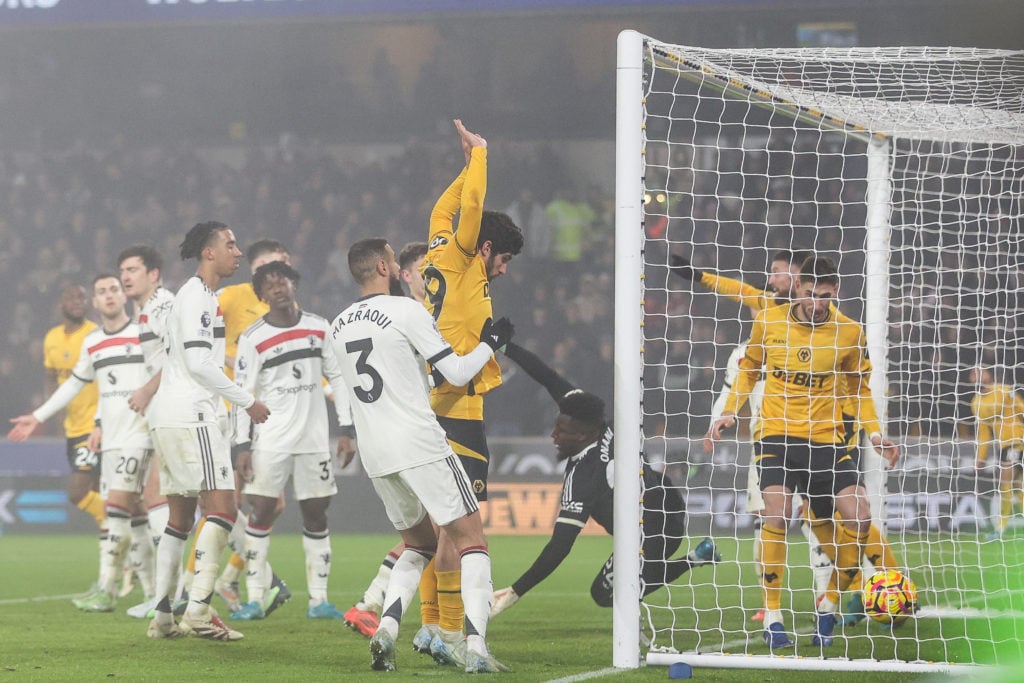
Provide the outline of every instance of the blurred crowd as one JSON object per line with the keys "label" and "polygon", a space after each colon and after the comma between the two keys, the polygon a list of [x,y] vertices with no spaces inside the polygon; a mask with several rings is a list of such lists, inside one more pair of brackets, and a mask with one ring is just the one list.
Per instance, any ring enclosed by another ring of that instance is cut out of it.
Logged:
{"label": "blurred crowd", "polygon": [[[648,412],[659,411],[665,418],[647,429],[675,434],[700,434],[705,429],[729,354],[748,334],[752,314],[737,303],[670,276],[665,265],[670,251],[688,256],[695,266],[764,287],[772,253],[779,249],[811,249],[836,261],[841,274],[839,307],[862,323],[866,318],[867,160],[864,145],[843,136],[811,133],[795,140],[793,131],[746,126],[742,136],[701,139],[675,130],[657,143],[648,142],[647,160],[646,339]],[[998,158],[988,160],[919,147],[896,151],[892,172],[902,180],[893,186],[890,236],[887,244],[888,308],[879,312],[887,319],[888,430],[901,436],[942,438],[973,436],[970,402],[976,388],[969,379],[970,369],[979,363],[992,368],[997,381],[1016,386],[1024,382],[1024,203],[1013,187],[1018,177]],[[943,173],[917,173],[927,152],[943,162]]]}
{"label": "blurred crowd", "polygon": [[[301,276],[300,300],[302,307],[331,319],[358,295],[347,268],[346,254],[351,243],[369,236],[384,235],[398,251],[406,241],[426,241],[432,202],[460,171],[464,159],[452,134],[445,144],[412,143],[390,150],[329,149],[285,135],[274,147],[236,151],[235,156],[194,148],[135,148],[117,137],[103,151],[80,145],[62,152],[0,154],[0,279],[7,294],[0,303],[4,340],[0,358],[1,414],[13,417],[43,399],[41,346],[45,332],[60,321],[57,302],[62,285],[73,281],[88,286],[96,273],[114,271],[117,252],[135,242],[157,245],[165,260],[164,283],[173,290],[191,274],[195,264],[180,262],[178,246],[186,230],[199,221],[213,219],[232,225],[244,245],[261,237],[284,241]],[[497,314],[511,316],[517,327],[519,340],[551,361],[553,366],[611,400],[612,196],[573,184],[573,175],[547,145],[492,145],[487,207],[510,212],[526,234],[525,251],[514,260],[509,275],[495,281],[492,288]],[[532,434],[550,423],[549,416],[531,414],[538,389],[527,377],[510,372],[507,385],[488,406],[488,426],[493,434]],[[233,279],[234,283],[250,276],[245,263]]]}
{"label": "blurred crowd", "polygon": [[[23,152],[0,155],[0,279],[7,295],[0,301],[4,340],[0,357],[1,414],[13,417],[43,399],[41,339],[58,320],[57,297],[64,282],[88,284],[96,273],[114,270],[116,253],[134,242],[152,243],[164,254],[164,283],[174,290],[193,270],[178,258],[178,244],[187,229],[200,220],[216,219],[233,226],[244,244],[264,237],[287,243],[301,276],[301,306],[330,319],[357,295],[345,262],[349,244],[371,235],[383,235],[396,247],[426,239],[429,213],[435,199],[460,170],[463,155],[448,138],[381,148],[327,147],[284,135],[275,146],[256,148],[135,147],[116,137],[102,150],[79,144],[59,152]],[[771,253],[780,248],[813,249],[836,259],[843,277],[839,305],[848,315],[864,320],[864,156],[844,143],[824,138],[817,154],[794,154],[791,141],[780,140],[743,156],[721,141],[649,149],[645,266],[646,411],[653,416],[649,433],[702,434],[730,352],[749,333],[749,311],[668,274],[668,252],[686,255],[697,266],[763,286]],[[915,227],[933,208],[917,196],[899,197],[890,254],[889,429],[899,434],[950,437],[969,419],[968,368],[980,361],[997,368],[997,380],[1018,384],[1018,339],[1024,339],[1024,303],[1019,226],[1006,214],[961,207],[959,223],[941,215],[923,230]],[[576,181],[587,176],[550,143],[493,143],[490,148],[487,208],[507,211],[525,231],[525,249],[492,287],[496,314],[511,317],[519,340],[576,383],[612,401],[614,204],[612,192]],[[491,435],[543,435],[551,420],[542,389],[508,366],[505,387],[488,398],[487,423]],[[245,264],[232,281],[249,277]]]}

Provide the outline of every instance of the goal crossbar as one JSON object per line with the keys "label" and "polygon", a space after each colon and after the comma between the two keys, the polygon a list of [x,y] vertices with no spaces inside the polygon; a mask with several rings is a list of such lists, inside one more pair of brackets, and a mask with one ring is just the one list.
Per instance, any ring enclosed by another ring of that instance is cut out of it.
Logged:
{"label": "goal crossbar", "polygon": [[[665,44],[647,38],[651,57],[659,65],[677,70],[681,77],[704,86],[709,86],[733,99],[745,100],[826,130],[836,130],[865,140],[874,137],[890,137],[947,142],[1024,145],[1024,114],[993,106],[954,104],[925,100],[904,102],[898,118],[891,115],[890,101],[794,86],[779,81],[790,76],[783,70],[758,72],[758,58],[794,59],[804,55],[835,63],[865,63],[870,60],[879,65],[889,65],[881,56],[912,58],[895,51],[880,52],[876,49],[758,51],[699,49]],[[947,53],[943,59],[969,55],[975,59],[1012,60],[1024,63],[1024,51],[990,50],[965,50],[961,53]],[[717,60],[738,57],[750,68],[745,72],[724,66]],[[991,97],[991,105],[999,105],[999,97]],[[780,79],[773,83],[768,77]]]}

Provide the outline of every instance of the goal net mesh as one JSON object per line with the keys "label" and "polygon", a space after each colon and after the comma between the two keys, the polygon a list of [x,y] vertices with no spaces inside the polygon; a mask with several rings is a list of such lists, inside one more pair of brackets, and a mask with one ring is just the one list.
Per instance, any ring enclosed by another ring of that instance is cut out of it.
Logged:
{"label": "goal net mesh", "polygon": [[[779,249],[810,250],[834,260],[840,272],[839,309],[854,320],[874,319],[885,324],[871,349],[875,373],[885,373],[877,402],[888,434],[903,447],[900,462],[888,473],[867,448],[860,463],[876,523],[886,535],[901,569],[920,589],[918,615],[896,630],[870,620],[839,627],[825,657],[893,661],[990,662],[1020,651],[1022,543],[1020,515],[1001,521],[1000,442],[993,443],[983,468],[976,470],[977,434],[971,403],[979,389],[971,369],[984,367],[995,383],[1012,388],[1024,382],[1024,53],[960,48],[713,50],[669,45],[646,40],[644,79],[644,449],[649,462],[664,464],[687,501],[690,548],[706,535],[714,537],[724,561],[700,567],[645,599],[642,614],[652,651],[766,654],[761,624],[750,620],[762,606],[761,578],[754,558],[755,520],[746,503],[752,439],[745,419],[708,453],[702,442],[731,352],[749,336],[753,312],[734,298],[671,274],[670,255],[683,256],[698,270],[766,289],[771,258]],[[783,589],[784,626],[797,645],[783,653],[822,658],[822,648],[811,646],[817,592],[811,566],[815,561],[794,512]],[[872,150],[882,150],[880,192],[868,192]],[[871,263],[881,263],[881,289],[869,287]],[[881,225],[882,242],[869,241],[867,225]],[[843,609],[859,587],[856,583],[842,597]],[[1020,511],[1019,478],[1012,511]]]}

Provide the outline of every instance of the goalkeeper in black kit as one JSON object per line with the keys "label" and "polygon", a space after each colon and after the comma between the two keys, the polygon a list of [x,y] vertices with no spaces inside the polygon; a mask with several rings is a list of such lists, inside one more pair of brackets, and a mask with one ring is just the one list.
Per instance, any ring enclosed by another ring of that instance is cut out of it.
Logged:
{"label": "goalkeeper in black kit", "polygon": [[[613,535],[613,496],[614,448],[613,433],[605,418],[605,404],[601,398],[573,386],[534,354],[513,343],[508,343],[505,354],[546,389],[559,406],[559,413],[551,435],[560,460],[567,460],[559,510],[551,538],[529,569],[511,586],[495,592],[491,612],[492,618],[513,605],[527,592],[549,576],[569,554],[578,535],[590,517]],[[644,468],[643,556],[641,576],[644,596],[674,581],[695,566],[719,562],[721,558],[710,538],[706,538],[684,557],[669,559],[679,547],[684,534],[685,508],[681,495],[666,475],[654,472],[649,466]],[[598,605],[609,608],[612,604],[613,556],[600,569],[591,587],[591,595]]]}

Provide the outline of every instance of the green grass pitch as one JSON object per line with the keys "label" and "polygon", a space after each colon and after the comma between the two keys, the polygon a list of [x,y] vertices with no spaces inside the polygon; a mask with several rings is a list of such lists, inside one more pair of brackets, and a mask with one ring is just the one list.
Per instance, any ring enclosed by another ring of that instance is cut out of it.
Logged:
{"label": "green grass pitch", "polygon": [[[93,536],[0,536],[0,683],[4,680],[263,680],[292,681],[448,678],[457,673],[413,652],[408,644],[420,623],[415,604],[403,624],[396,674],[370,672],[367,640],[336,622],[306,620],[303,557],[300,536],[275,536],[270,553],[275,570],[288,581],[296,597],[266,620],[242,625],[246,638],[238,643],[218,643],[195,640],[155,641],[145,638],[146,621],[129,619],[122,610],[142,600],[139,591],[121,601],[115,614],[83,614],[70,605],[70,595],[84,590],[95,577],[97,550]],[[489,639],[494,654],[514,670],[502,680],[535,681],[576,680],[611,667],[611,611],[596,607],[588,595],[591,580],[612,549],[609,537],[580,537],[570,557],[556,573],[490,625]],[[715,648],[724,643],[741,652],[748,633],[758,636],[757,625],[745,620],[759,600],[750,575],[742,592],[735,588],[739,567],[732,559],[749,556],[749,541],[720,540],[723,564],[696,569],[673,586],[673,602],[698,606],[699,611],[677,610],[675,643],[680,649]],[[939,636],[974,647],[975,655],[984,654],[976,640],[967,640],[961,630],[992,628],[988,619],[918,619],[893,635],[867,625],[837,642],[834,654],[855,657],[928,656],[927,647],[937,647]],[[335,535],[330,599],[344,609],[356,601],[395,537],[388,535],[360,536]],[[712,681],[906,681],[907,675],[696,669],[693,678]],[[543,537],[495,537],[490,538],[496,588],[508,585],[529,565],[547,539]],[[663,666],[604,674],[597,680],[618,681],[664,680],[669,676]],[[662,589],[648,598],[659,628],[667,627],[668,613],[658,608],[666,602],[668,592]],[[994,552],[989,546],[976,543],[972,547],[950,548],[949,553]],[[799,638],[802,654],[810,654],[808,635]],[[794,599],[802,606],[810,597],[800,593]],[[657,644],[666,642],[668,631],[659,631]],[[794,571],[793,583],[810,579]],[[764,647],[754,644],[750,651],[762,652]]]}

